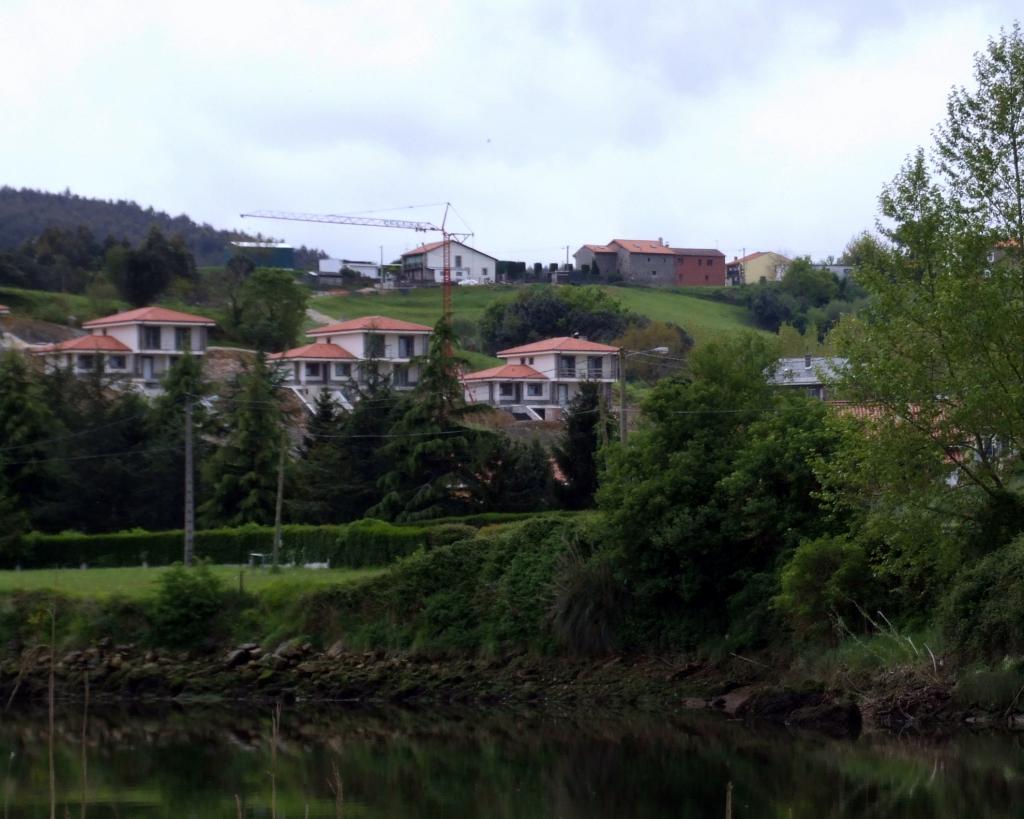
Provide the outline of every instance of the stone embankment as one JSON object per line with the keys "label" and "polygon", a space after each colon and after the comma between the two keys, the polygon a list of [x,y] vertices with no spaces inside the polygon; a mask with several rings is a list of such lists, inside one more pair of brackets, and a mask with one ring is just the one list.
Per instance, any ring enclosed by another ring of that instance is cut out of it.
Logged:
{"label": "stone embankment", "polygon": [[[334,701],[478,704],[507,703],[622,706],[719,711],[737,719],[764,721],[823,732],[833,736],[856,736],[862,728],[931,730],[960,724],[1006,722],[991,715],[965,713],[954,706],[948,686],[932,685],[854,696],[822,688],[793,690],[768,679],[737,674],[674,657],[540,658],[521,654],[491,658],[435,658],[411,654],[350,651],[340,642],[321,652],[305,641],[290,640],[268,650],[253,642],[216,653],[155,650],[103,641],[85,649],[56,652],[53,658],[54,689],[58,700],[80,700],[88,689],[91,700],[109,703],[209,699],[261,702],[286,701]],[[47,645],[24,648],[11,644],[0,664],[0,695],[6,701],[46,701],[49,689],[51,653]]]}

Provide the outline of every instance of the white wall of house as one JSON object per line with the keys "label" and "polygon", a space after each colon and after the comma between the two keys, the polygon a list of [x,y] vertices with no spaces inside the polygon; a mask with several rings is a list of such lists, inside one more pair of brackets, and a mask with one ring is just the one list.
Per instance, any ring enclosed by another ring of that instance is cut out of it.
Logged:
{"label": "white wall of house", "polygon": [[[496,279],[496,270],[497,260],[480,252],[454,241],[451,246],[451,277],[454,283],[462,280],[473,279],[483,283],[494,283]],[[434,272],[435,281],[440,284],[443,279],[443,247],[437,247],[426,254],[425,267]]]}
{"label": "white wall of house", "polygon": [[[135,352],[149,351],[156,352],[178,352],[177,335],[178,330],[188,331],[190,344],[189,349],[194,353],[202,353],[206,347],[208,328],[201,326],[181,325],[131,324],[109,327],[91,328],[92,335],[106,335],[116,339]],[[159,334],[157,346],[143,346],[145,335],[145,328],[151,328],[154,335]]]}
{"label": "white wall of house", "polygon": [[532,367],[550,380],[566,381],[581,380],[615,380],[617,376],[617,355],[613,354],[544,352],[539,354],[522,356],[516,355],[500,357],[510,364],[524,364]]}
{"label": "white wall of house", "polygon": [[[340,346],[357,358],[368,358],[367,353],[371,345],[370,336],[383,337],[383,352],[377,357],[383,360],[405,360],[426,354],[429,343],[429,334],[424,332],[412,332],[406,333],[394,332],[372,333],[362,330],[324,335],[310,333],[310,335],[320,341]],[[376,342],[378,347],[382,342]]]}

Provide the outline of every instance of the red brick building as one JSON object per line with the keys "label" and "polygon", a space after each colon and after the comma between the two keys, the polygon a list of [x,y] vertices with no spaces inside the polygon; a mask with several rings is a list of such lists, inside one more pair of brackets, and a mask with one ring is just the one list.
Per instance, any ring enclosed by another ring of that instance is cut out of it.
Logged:
{"label": "red brick building", "polygon": [[713,249],[672,248],[675,255],[675,272],[676,284],[680,286],[724,286],[726,282],[726,275],[725,256],[721,251]]}

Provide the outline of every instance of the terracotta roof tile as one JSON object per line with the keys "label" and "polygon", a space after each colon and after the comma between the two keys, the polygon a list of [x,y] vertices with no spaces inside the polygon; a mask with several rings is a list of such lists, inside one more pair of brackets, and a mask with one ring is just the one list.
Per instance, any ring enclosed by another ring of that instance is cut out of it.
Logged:
{"label": "terracotta roof tile", "polygon": [[124,324],[150,322],[160,323],[189,324],[208,326],[215,326],[215,322],[211,319],[205,317],[185,313],[160,307],[151,306],[131,310],[104,317],[83,323],[83,328],[90,328]]}
{"label": "terracotta roof tile", "polygon": [[463,375],[463,381],[474,381],[495,379],[512,380],[522,379],[529,380],[547,380],[544,375],[530,366],[518,364],[507,364]]}
{"label": "terracotta roof tile", "polygon": [[315,342],[310,344],[288,350],[284,352],[269,355],[267,360],[356,360],[355,356],[343,347],[331,343]]}
{"label": "terracotta roof tile", "polygon": [[113,337],[101,335],[87,335],[39,348],[35,348],[32,352],[39,353],[70,352],[98,352],[131,353],[131,349]]}
{"label": "terracotta roof tile", "polygon": [[618,249],[610,245],[586,244],[583,247],[590,250],[595,253],[616,253]]}
{"label": "terracotta roof tile", "polygon": [[656,240],[613,239],[610,245],[617,245],[631,253],[635,253],[655,255],[674,255],[673,249],[666,246]]}
{"label": "terracotta roof tile", "polygon": [[585,352],[618,353],[620,348],[609,345],[568,337],[557,337],[543,340],[500,351],[496,355],[500,357],[531,354],[546,352]]}
{"label": "terracotta roof tile", "polygon": [[417,332],[433,332],[430,327],[423,325],[382,316],[366,316],[320,327],[308,331],[307,335],[311,337],[349,332],[368,331]]}

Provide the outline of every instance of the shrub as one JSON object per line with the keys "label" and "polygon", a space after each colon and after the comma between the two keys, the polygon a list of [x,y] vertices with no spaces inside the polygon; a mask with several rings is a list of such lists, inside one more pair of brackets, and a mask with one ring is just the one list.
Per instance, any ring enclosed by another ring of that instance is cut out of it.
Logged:
{"label": "shrub", "polygon": [[450,544],[461,540],[472,539],[477,535],[478,529],[470,525],[454,523],[431,527],[427,530],[428,543],[432,547]]}
{"label": "shrub", "polygon": [[209,569],[205,563],[201,563],[190,569],[177,564],[159,576],[157,593],[152,605],[151,616],[154,640],[160,644],[173,647],[194,646],[217,631],[225,607],[226,595],[224,584]]}
{"label": "shrub", "polygon": [[342,527],[329,558],[332,566],[358,567],[387,564],[399,557],[410,555],[418,549],[428,545],[427,530],[421,527],[396,525],[372,518],[367,518]]}
{"label": "shrub", "polygon": [[940,604],[939,624],[951,647],[970,657],[996,660],[1007,654],[1016,655],[1024,653],[1024,534],[1003,548],[982,559],[972,567],[961,572]]}
{"label": "shrub", "polygon": [[612,563],[607,554],[598,554],[587,559],[578,548],[572,547],[559,560],[553,583],[553,598],[549,615],[551,628],[558,642],[571,652],[592,655],[606,653],[614,648],[625,595],[622,584],[615,576]]}
{"label": "shrub", "polygon": [[981,670],[965,675],[958,681],[953,693],[955,701],[963,707],[977,707],[989,710],[1005,711],[1019,699],[1021,689],[1024,685],[1024,675],[1019,669],[1009,668],[991,670]]}
{"label": "shrub", "polygon": [[774,601],[794,626],[819,637],[827,634],[839,619],[849,621],[858,619],[858,606],[863,608],[872,607],[877,600],[878,586],[870,567],[867,555],[862,546],[844,536],[836,536],[804,541],[800,544],[783,570],[781,580],[781,592]]}

